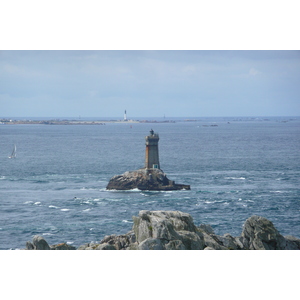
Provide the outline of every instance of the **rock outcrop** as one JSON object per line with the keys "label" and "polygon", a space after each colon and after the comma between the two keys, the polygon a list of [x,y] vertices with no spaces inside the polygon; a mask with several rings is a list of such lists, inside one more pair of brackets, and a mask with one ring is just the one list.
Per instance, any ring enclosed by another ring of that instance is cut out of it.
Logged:
{"label": "rock outcrop", "polygon": [[[197,226],[194,223],[191,215],[178,211],[149,211],[141,210],[138,216],[133,216],[134,225],[131,231],[123,235],[110,235],[105,237],[99,242],[85,244],[77,248],[79,250],[300,250],[300,239],[292,236],[283,237],[274,226],[272,222],[265,218],[257,216],[253,216],[247,219],[243,227],[242,234],[238,237],[234,237],[227,233],[222,236],[216,235],[214,231],[210,225],[204,224]],[[33,242],[26,242],[26,250],[67,250],[76,248],[64,243],[51,246],[41,236],[34,236]]]}
{"label": "rock outcrop", "polygon": [[77,249],[73,246],[63,243],[58,244],[49,246],[49,245],[45,239],[41,236],[37,235],[33,237],[33,239],[32,243],[29,241],[26,242],[25,250],[74,250]]}
{"label": "rock outcrop", "polygon": [[128,190],[138,188],[136,189],[143,190],[167,191],[170,190],[180,190],[184,189],[189,190],[191,186],[180,184],[175,184],[175,182],[168,179],[166,175],[162,170],[158,169],[151,169],[143,168],[138,170],[132,171],[128,171],[121,175],[117,175],[111,178],[106,188],[106,189],[111,190]]}

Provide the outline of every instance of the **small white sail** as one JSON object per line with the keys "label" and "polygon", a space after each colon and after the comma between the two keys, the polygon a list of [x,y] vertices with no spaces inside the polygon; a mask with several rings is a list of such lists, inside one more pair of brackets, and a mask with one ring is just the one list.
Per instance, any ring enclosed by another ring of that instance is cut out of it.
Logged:
{"label": "small white sail", "polygon": [[16,149],[17,149],[15,144],[11,155],[11,156],[8,157],[11,158],[16,158]]}

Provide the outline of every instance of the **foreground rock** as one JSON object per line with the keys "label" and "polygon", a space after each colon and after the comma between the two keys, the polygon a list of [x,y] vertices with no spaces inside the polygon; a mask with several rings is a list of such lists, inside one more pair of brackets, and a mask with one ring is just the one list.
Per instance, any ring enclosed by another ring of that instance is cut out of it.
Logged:
{"label": "foreground rock", "polygon": [[[253,216],[246,220],[240,237],[234,237],[229,234],[225,234],[221,236],[215,234],[211,226],[206,224],[195,225],[192,218],[189,214],[178,211],[144,211],[139,211],[139,215],[133,217],[134,224],[132,230],[124,235],[113,235],[107,236],[98,243],[89,243],[78,247],[78,250],[300,250],[300,239],[290,236],[283,237],[274,226],[272,222],[265,218],[257,216]],[[26,246],[27,250],[72,250],[76,248],[64,243],[51,246],[50,247],[43,237],[35,236],[32,243],[27,241]]]}
{"label": "foreground rock", "polygon": [[157,191],[180,190],[184,189],[189,190],[191,186],[180,184],[175,184],[175,182],[168,179],[166,175],[162,170],[158,169],[151,169],[143,168],[138,170],[127,172],[121,175],[117,175],[111,178],[106,188],[106,189],[111,190],[128,190],[137,188],[140,190],[153,190]]}
{"label": "foreground rock", "polygon": [[65,243],[61,243],[56,245],[53,245],[49,246],[49,245],[43,237],[37,235],[33,237],[33,239],[32,243],[29,241],[26,242],[26,250],[76,250],[76,248],[72,246]]}

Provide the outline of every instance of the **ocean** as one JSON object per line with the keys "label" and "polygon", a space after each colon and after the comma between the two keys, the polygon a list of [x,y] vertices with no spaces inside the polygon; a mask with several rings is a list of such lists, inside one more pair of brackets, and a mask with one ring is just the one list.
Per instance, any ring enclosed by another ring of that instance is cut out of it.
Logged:
{"label": "ocean", "polygon": [[[177,119],[175,123],[106,123],[106,125],[0,125],[0,249],[24,249],[27,241],[31,241],[34,235],[42,235],[50,245],[65,242],[76,247],[86,243],[99,241],[107,235],[116,234],[124,234],[131,230],[133,224],[132,216],[137,215],[140,210],[177,210],[191,214],[196,225],[210,224],[218,235],[229,233],[233,236],[240,236],[245,219],[255,214],[270,219],[282,235],[293,235],[300,238],[300,118],[274,118],[202,118],[189,122]],[[135,190],[127,191],[107,191],[105,187],[112,176],[143,167],[145,152],[145,137],[151,129],[160,134],[159,151],[161,168],[167,175],[170,180],[191,186],[191,190],[156,192]],[[15,143],[17,147],[17,158],[8,159]]]}

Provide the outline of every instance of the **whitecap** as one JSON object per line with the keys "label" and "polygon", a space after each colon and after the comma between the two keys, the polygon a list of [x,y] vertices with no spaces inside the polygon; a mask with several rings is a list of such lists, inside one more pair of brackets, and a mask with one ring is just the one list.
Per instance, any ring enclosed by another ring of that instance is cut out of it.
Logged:
{"label": "whitecap", "polygon": [[125,190],[119,190],[115,189],[107,190],[105,188],[105,191],[113,192],[124,193],[124,192],[127,193],[135,192],[139,192],[143,191],[137,188],[133,188],[135,189]]}
{"label": "whitecap", "polygon": [[90,208],[88,209],[83,210],[83,212],[87,212],[91,210]]}
{"label": "whitecap", "polygon": [[28,201],[24,202],[24,204],[30,204],[34,202],[32,201]]}
{"label": "whitecap", "polygon": [[127,223],[134,223],[132,221],[124,220],[122,220],[122,222]]}
{"label": "whitecap", "polygon": [[58,207],[53,205],[49,205],[49,208],[60,208]]}
{"label": "whitecap", "polygon": [[66,243],[69,245],[73,244],[75,242],[71,241],[67,241]]}
{"label": "whitecap", "polygon": [[151,195],[148,194],[140,193],[142,196],[149,197]]}
{"label": "whitecap", "polygon": [[71,209],[61,209],[61,211],[69,211]]}
{"label": "whitecap", "polygon": [[244,180],[247,178],[243,177],[225,177],[225,179],[236,180]]}
{"label": "whitecap", "polygon": [[36,202],[33,204],[37,205],[41,204],[41,202]]}
{"label": "whitecap", "polygon": [[47,236],[54,235],[52,233],[42,233],[43,236]]}

